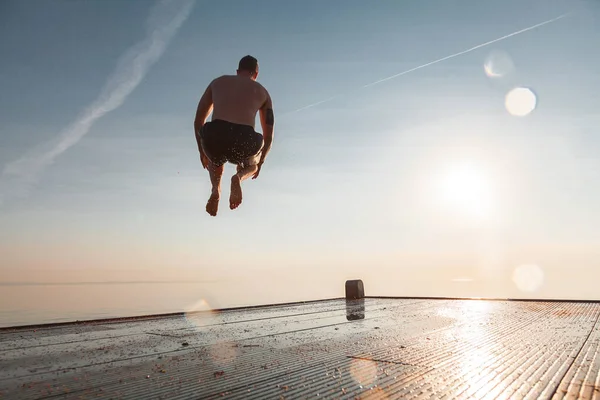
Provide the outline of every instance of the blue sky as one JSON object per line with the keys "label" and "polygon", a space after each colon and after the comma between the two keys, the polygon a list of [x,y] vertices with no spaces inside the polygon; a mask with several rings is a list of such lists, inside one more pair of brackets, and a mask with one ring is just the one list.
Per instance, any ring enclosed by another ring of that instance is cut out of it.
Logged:
{"label": "blue sky", "polygon": [[[258,284],[277,274],[293,286],[296,278],[310,276],[342,282],[349,277],[361,277],[381,294],[400,295],[399,281],[419,295],[462,294],[466,295],[599,297],[587,282],[600,278],[600,190],[598,70],[599,6],[591,1],[556,0],[460,1],[433,0],[421,1],[196,1],[187,12],[187,2],[164,3],[107,1],[4,1],[0,6],[0,154],[1,169],[0,244],[6,276],[22,281],[30,270],[85,275],[86,271],[101,271],[98,276],[139,276],[158,270],[163,279],[175,278],[183,270],[201,279],[242,277]],[[195,107],[206,85],[217,75],[234,73],[238,59],[247,54],[258,57],[261,67],[259,81],[271,91],[276,115],[275,144],[258,180],[244,183],[245,202],[235,212],[227,208],[227,186],[217,219],[203,211],[211,184],[200,164],[192,128]],[[56,148],[59,138],[100,98],[122,83],[137,51],[164,45],[120,104],[93,122],[82,138],[37,170],[31,164]],[[568,13],[568,17],[368,88],[362,86]],[[508,114],[504,101],[508,90],[520,86],[531,88],[537,96],[537,108],[524,118]],[[480,178],[458,182],[452,190],[472,193],[450,202],[435,183],[459,170],[465,164]],[[534,264],[546,274],[534,291],[524,292],[515,282],[513,271],[520,266]],[[513,62],[514,70],[498,79],[487,76],[483,66],[492,52],[501,52]],[[179,15],[182,19],[167,40],[161,31]],[[453,280],[467,277],[473,286],[456,287]],[[335,99],[300,111],[296,110],[337,95]],[[490,200],[483,215],[472,213]],[[293,295],[301,300],[306,292],[298,287]]]}

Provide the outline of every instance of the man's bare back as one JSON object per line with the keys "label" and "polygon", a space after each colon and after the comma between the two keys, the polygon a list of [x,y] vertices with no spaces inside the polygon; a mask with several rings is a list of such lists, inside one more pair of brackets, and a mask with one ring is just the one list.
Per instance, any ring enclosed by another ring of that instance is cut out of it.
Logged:
{"label": "man's bare back", "polygon": [[[254,57],[247,56],[241,59],[236,76],[224,75],[212,81],[205,91],[199,103],[194,124],[194,128],[203,167],[209,171],[212,187],[212,192],[205,209],[211,216],[216,216],[220,197],[220,183],[225,162],[231,162],[237,165],[237,172],[231,179],[230,208],[235,209],[242,203],[241,182],[250,177],[257,178],[266,157],[270,150],[273,138],[274,117],[272,101],[267,90],[256,81],[258,74],[258,63]],[[254,128],[257,111],[259,111],[263,134],[257,133]],[[210,123],[204,123],[212,110],[214,114]]]}
{"label": "man's bare back", "polygon": [[214,107],[212,119],[217,119],[254,127],[257,113],[266,102],[269,97],[267,90],[259,83],[244,76],[230,75],[225,75],[214,80],[210,85],[212,92],[212,96]]}

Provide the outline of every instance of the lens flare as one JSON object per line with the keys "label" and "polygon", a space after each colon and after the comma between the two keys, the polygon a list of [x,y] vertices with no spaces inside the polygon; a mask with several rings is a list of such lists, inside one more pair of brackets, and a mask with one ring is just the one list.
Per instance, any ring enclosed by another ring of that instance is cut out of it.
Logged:
{"label": "lens flare", "polygon": [[515,68],[514,64],[509,54],[503,51],[492,51],[485,60],[484,65],[484,70],[487,76],[494,79],[501,78],[506,76],[513,72]]}
{"label": "lens flare", "polygon": [[222,368],[229,365],[238,357],[240,352],[239,345],[233,341],[224,341],[222,342],[218,342],[214,344],[209,347],[209,353],[211,360],[215,366]]}
{"label": "lens flare", "polygon": [[522,117],[531,113],[537,107],[537,97],[529,88],[518,87],[509,91],[505,98],[505,106],[508,112],[512,115]]}
{"label": "lens flare", "polygon": [[213,330],[215,326],[224,322],[222,315],[219,311],[215,311],[206,299],[202,299],[188,307],[184,314],[187,322],[193,329],[207,333],[207,338],[212,338],[217,340],[212,340],[208,339],[209,343],[207,344],[208,354],[213,366],[217,368],[223,368],[231,364],[240,354],[240,347],[234,338],[225,339],[216,337]]}
{"label": "lens flare", "polygon": [[211,307],[207,300],[202,299],[189,306],[184,313],[184,317],[189,325],[195,328],[200,328],[206,325],[210,320],[215,318],[219,314],[214,312]]}
{"label": "lens flare", "polygon": [[354,381],[364,388],[368,388],[374,384],[377,378],[377,367],[376,362],[368,360],[360,359],[352,359],[350,367],[350,373]]}
{"label": "lens flare", "polygon": [[521,265],[515,268],[512,275],[513,282],[515,283],[518,289],[524,292],[534,292],[538,290],[542,285],[544,280],[544,273],[541,267],[535,264],[524,264],[526,265]]}

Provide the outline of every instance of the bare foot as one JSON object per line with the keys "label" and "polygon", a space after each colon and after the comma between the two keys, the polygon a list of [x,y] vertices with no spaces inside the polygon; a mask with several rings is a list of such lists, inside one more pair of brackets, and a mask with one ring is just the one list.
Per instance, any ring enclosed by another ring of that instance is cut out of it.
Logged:
{"label": "bare foot", "polygon": [[207,203],[206,206],[206,210],[211,216],[215,216],[217,215],[219,200],[220,197],[218,193],[213,192],[209,198]]}
{"label": "bare foot", "polygon": [[242,191],[240,178],[235,174],[231,179],[230,203],[230,209],[234,209],[238,207],[242,202]]}

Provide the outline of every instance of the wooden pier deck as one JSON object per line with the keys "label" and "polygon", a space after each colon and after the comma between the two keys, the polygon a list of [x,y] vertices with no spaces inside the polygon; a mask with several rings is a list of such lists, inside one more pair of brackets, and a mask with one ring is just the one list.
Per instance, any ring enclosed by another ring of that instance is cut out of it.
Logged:
{"label": "wooden pier deck", "polygon": [[525,399],[600,398],[600,303],[580,302],[368,298],[361,300],[332,300],[189,314],[180,314],[30,327],[0,329],[0,399],[323,399],[327,398],[354,399],[451,399],[476,398]]}

